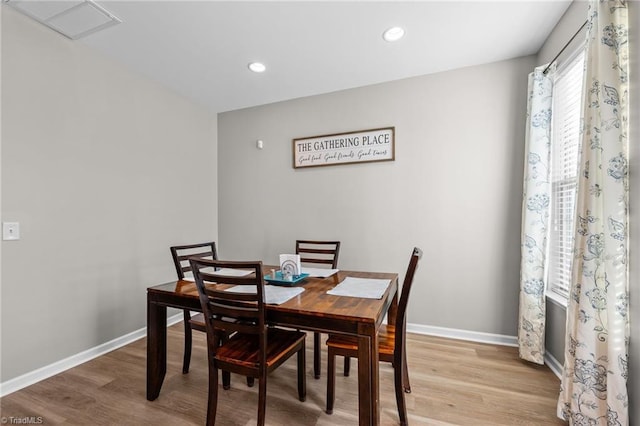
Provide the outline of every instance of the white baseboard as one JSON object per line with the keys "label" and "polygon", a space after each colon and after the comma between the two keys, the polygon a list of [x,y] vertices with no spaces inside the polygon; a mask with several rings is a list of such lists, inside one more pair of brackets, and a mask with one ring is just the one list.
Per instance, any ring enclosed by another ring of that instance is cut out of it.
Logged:
{"label": "white baseboard", "polygon": [[[2,397],[55,375],[126,345],[146,336],[146,327],[137,330],[64,359],[12,379],[0,383],[0,397]],[[181,311],[180,313],[167,318],[167,325],[169,326],[177,323],[183,320],[183,315]]]}
{"label": "white baseboard", "polygon": [[471,331],[441,327],[412,324],[407,324],[406,331],[419,334],[436,336],[455,339],[508,346],[518,346],[517,340],[517,336],[512,336],[488,333]]}
{"label": "white baseboard", "polygon": [[562,379],[563,366],[553,355],[548,352],[546,352],[544,358],[545,363],[556,376],[560,379]]}
{"label": "white baseboard", "polygon": [[[439,327],[419,325],[415,324],[407,324],[407,331],[419,334],[436,336],[455,339],[507,346],[518,347],[517,336],[511,336],[486,333]],[[554,356],[547,352],[544,358],[544,362],[555,375],[561,379],[563,366]]]}

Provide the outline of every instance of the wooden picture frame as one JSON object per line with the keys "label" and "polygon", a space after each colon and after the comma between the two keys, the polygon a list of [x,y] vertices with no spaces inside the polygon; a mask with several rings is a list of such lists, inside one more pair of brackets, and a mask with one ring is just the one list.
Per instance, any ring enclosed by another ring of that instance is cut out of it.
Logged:
{"label": "wooden picture frame", "polygon": [[380,128],[299,138],[293,139],[292,143],[293,155],[293,168],[319,167],[324,166],[346,164],[391,161],[395,161],[395,127]]}

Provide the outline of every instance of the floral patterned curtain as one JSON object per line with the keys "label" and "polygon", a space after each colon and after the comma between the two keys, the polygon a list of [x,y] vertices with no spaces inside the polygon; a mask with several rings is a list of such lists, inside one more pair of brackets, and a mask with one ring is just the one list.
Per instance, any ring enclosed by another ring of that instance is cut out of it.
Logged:
{"label": "floral patterned curtain", "polygon": [[576,214],[575,255],[569,304],[567,311],[567,334],[565,348],[565,361],[557,416],[569,421],[571,425],[629,425],[627,388],[629,329],[628,308],[629,292],[628,269],[628,116],[628,28],[627,5],[625,0],[605,1],[590,0],[589,8],[584,93],[584,130],[582,136]]}
{"label": "floral patterned curtain", "polygon": [[538,67],[529,76],[529,95],[527,109],[527,115],[522,220],[519,328],[518,337],[520,357],[526,360],[540,364],[544,362],[544,342],[545,320],[546,256],[550,201],[550,139],[552,92],[552,80],[543,73],[544,67]]}

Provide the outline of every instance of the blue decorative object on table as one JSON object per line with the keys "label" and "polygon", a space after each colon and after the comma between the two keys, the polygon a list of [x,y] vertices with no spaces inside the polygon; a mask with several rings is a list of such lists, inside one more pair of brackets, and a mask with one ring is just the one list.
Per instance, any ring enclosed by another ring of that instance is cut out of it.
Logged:
{"label": "blue decorative object on table", "polygon": [[286,278],[282,271],[275,271],[275,277],[271,274],[266,274],[264,277],[265,281],[269,282],[271,284],[276,285],[287,286],[291,286],[295,285],[303,280],[309,276],[310,274],[304,273],[297,275],[292,275],[290,279]]}

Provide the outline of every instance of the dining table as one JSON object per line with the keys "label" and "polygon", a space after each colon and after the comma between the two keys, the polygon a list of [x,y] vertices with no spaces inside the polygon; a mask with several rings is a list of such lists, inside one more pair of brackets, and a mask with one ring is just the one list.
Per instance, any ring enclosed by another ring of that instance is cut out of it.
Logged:
{"label": "dining table", "polygon": [[[397,309],[398,277],[396,273],[339,270],[328,277],[310,276],[293,285],[301,287],[305,290],[281,304],[266,304],[266,321],[272,325],[326,333],[351,335],[358,339],[358,409],[360,425],[380,425],[378,332],[387,312],[391,324]],[[146,395],[148,400],[155,400],[159,395],[166,372],[167,350],[167,307],[203,312],[194,281],[177,280],[147,288],[147,384]],[[380,298],[354,297],[327,293],[348,278],[389,281]],[[264,265],[264,273],[280,267]]]}

